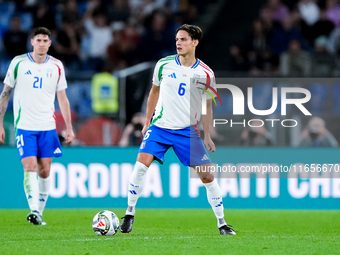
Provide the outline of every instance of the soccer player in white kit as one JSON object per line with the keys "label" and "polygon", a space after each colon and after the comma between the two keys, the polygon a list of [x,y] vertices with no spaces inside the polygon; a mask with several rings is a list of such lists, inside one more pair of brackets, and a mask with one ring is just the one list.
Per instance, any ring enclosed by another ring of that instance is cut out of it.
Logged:
{"label": "soccer player in white kit", "polygon": [[43,212],[49,194],[50,182],[49,174],[53,157],[58,157],[62,155],[62,151],[56,130],[56,125],[54,115],[54,103],[56,93],[63,118],[66,125],[66,142],[71,143],[74,138],[73,130],[71,120],[70,105],[65,90],[67,87],[64,68],[60,61],[47,54],[49,48],[51,44],[51,33],[47,28],[39,27],[34,30],[32,35],[31,42],[34,51],[22,55],[16,56],[11,62],[6,76],[4,82],[5,86],[0,96],[0,144],[4,143],[5,135],[3,124],[4,117],[12,90],[14,90],[14,118],[16,141],[16,145],[24,171],[24,188],[29,206],[30,212],[27,217],[28,221],[36,225],[46,225],[42,217]]}
{"label": "soccer player in white kit", "polygon": [[146,114],[146,120],[142,132],[144,137],[140,147],[135,166],[130,178],[128,198],[128,207],[120,227],[122,234],[131,232],[135,214],[135,206],[142,191],[145,174],[153,160],[164,162],[164,155],[171,146],[183,165],[199,169],[198,174],[206,188],[208,200],[217,218],[217,225],[221,235],[236,235],[235,231],[224,221],[224,209],[219,185],[209,171],[205,171],[211,164],[206,148],[211,152],[215,152],[215,146],[210,137],[209,129],[212,118],[212,99],[207,100],[207,114],[202,116],[202,121],[204,132],[204,144],[195,125],[200,121],[202,97],[203,93],[212,94],[211,92],[216,94],[214,73],[207,65],[195,57],[195,50],[203,34],[198,26],[184,24],[176,30],[176,41],[177,55],[169,56],[158,61],[154,70],[153,83],[148,100]]}

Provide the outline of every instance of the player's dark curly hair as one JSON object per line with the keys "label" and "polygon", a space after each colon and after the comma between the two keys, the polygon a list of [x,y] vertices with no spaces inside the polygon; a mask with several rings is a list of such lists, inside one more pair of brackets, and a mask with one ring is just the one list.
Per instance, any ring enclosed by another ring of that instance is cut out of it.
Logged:
{"label": "player's dark curly hair", "polygon": [[176,30],[176,34],[179,32],[177,31],[183,30],[187,32],[194,41],[195,39],[199,40],[203,37],[203,33],[200,27],[193,25],[192,25],[185,24],[181,26]]}
{"label": "player's dark curly hair", "polygon": [[37,27],[39,28],[35,28],[32,33],[32,38],[33,38],[37,35],[39,34],[48,35],[49,38],[51,38],[51,31],[48,29],[44,27]]}

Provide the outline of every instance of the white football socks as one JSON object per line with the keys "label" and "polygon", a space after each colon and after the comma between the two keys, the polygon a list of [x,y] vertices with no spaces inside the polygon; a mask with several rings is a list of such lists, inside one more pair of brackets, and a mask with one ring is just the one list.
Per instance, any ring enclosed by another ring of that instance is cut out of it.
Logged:
{"label": "white football socks", "polygon": [[212,208],[217,219],[217,222],[218,228],[224,225],[226,225],[226,223],[224,219],[224,210],[220,188],[216,180],[211,181],[213,182],[208,183],[204,183],[205,188],[206,186],[207,192],[208,202],[209,202]]}
{"label": "white football socks", "polygon": [[49,195],[50,185],[50,177],[44,178],[40,178],[42,177],[38,176],[39,195],[39,198],[38,207],[40,215],[42,215],[47,201]]}
{"label": "white football socks", "polygon": [[37,173],[35,172],[24,172],[24,188],[26,195],[27,200],[31,211],[38,211],[39,205],[39,189],[37,177]]}
{"label": "white football socks", "polygon": [[143,188],[144,180],[145,175],[148,169],[148,167],[141,163],[137,161],[135,165],[134,169],[130,177],[129,189],[128,198],[128,207],[126,211],[127,216],[128,215],[134,215],[135,213],[135,206]]}

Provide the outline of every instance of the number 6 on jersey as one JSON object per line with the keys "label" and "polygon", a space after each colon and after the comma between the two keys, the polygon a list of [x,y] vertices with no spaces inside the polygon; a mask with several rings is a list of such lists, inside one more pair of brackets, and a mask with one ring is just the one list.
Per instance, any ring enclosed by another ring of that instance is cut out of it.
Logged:
{"label": "number 6 on jersey", "polygon": [[145,134],[143,140],[147,140],[149,138],[150,134],[151,131],[152,133],[152,130],[148,130]]}
{"label": "number 6 on jersey", "polygon": [[184,83],[180,83],[178,93],[181,97],[182,96],[185,94],[185,88],[183,88],[187,85]]}

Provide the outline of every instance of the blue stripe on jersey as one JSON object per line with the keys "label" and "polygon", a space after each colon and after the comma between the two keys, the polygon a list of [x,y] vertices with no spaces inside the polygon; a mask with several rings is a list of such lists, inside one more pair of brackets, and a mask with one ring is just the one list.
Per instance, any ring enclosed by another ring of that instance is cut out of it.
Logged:
{"label": "blue stripe on jersey", "polygon": [[50,58],[51,57],[47,54],[45,61],[42,63],[47,63],[47,62]]}
{"label": "blue stripe on jersey", "polygon": [[29,59],[31,62],[35,62],[30,53],[32,52],[28,52],[27,55]]}
{"label": "blue stripe on jersey", "polygon": [[199,58],[197,61],[191,68],[195,69],[199,64],[200,62]]}
{"label": "blue stripe on jersey", "polygon": [[175,59],[176,63],[180,66],[181,66],[181,64],[178,58],[180,57],[177,55],[176,54]]}
{"label": "blue stripe on jersey", "polygon": [[[199,65],[200,61],[198,58],[196,62],[191,68],[195,69],[198,65]],[[181,64],[179,60],[179,56],[177,55],[176,54],[175,59],[176,63],[181,66]]]}
{"label": "blue stripe on jersey", "polygon": [[[27,55],[31,62],[35,62],[30,53],[29,51],[27,54]],[[51,57],[47,54],[45,61],[42,63],[47,63],[50,58]]]}

